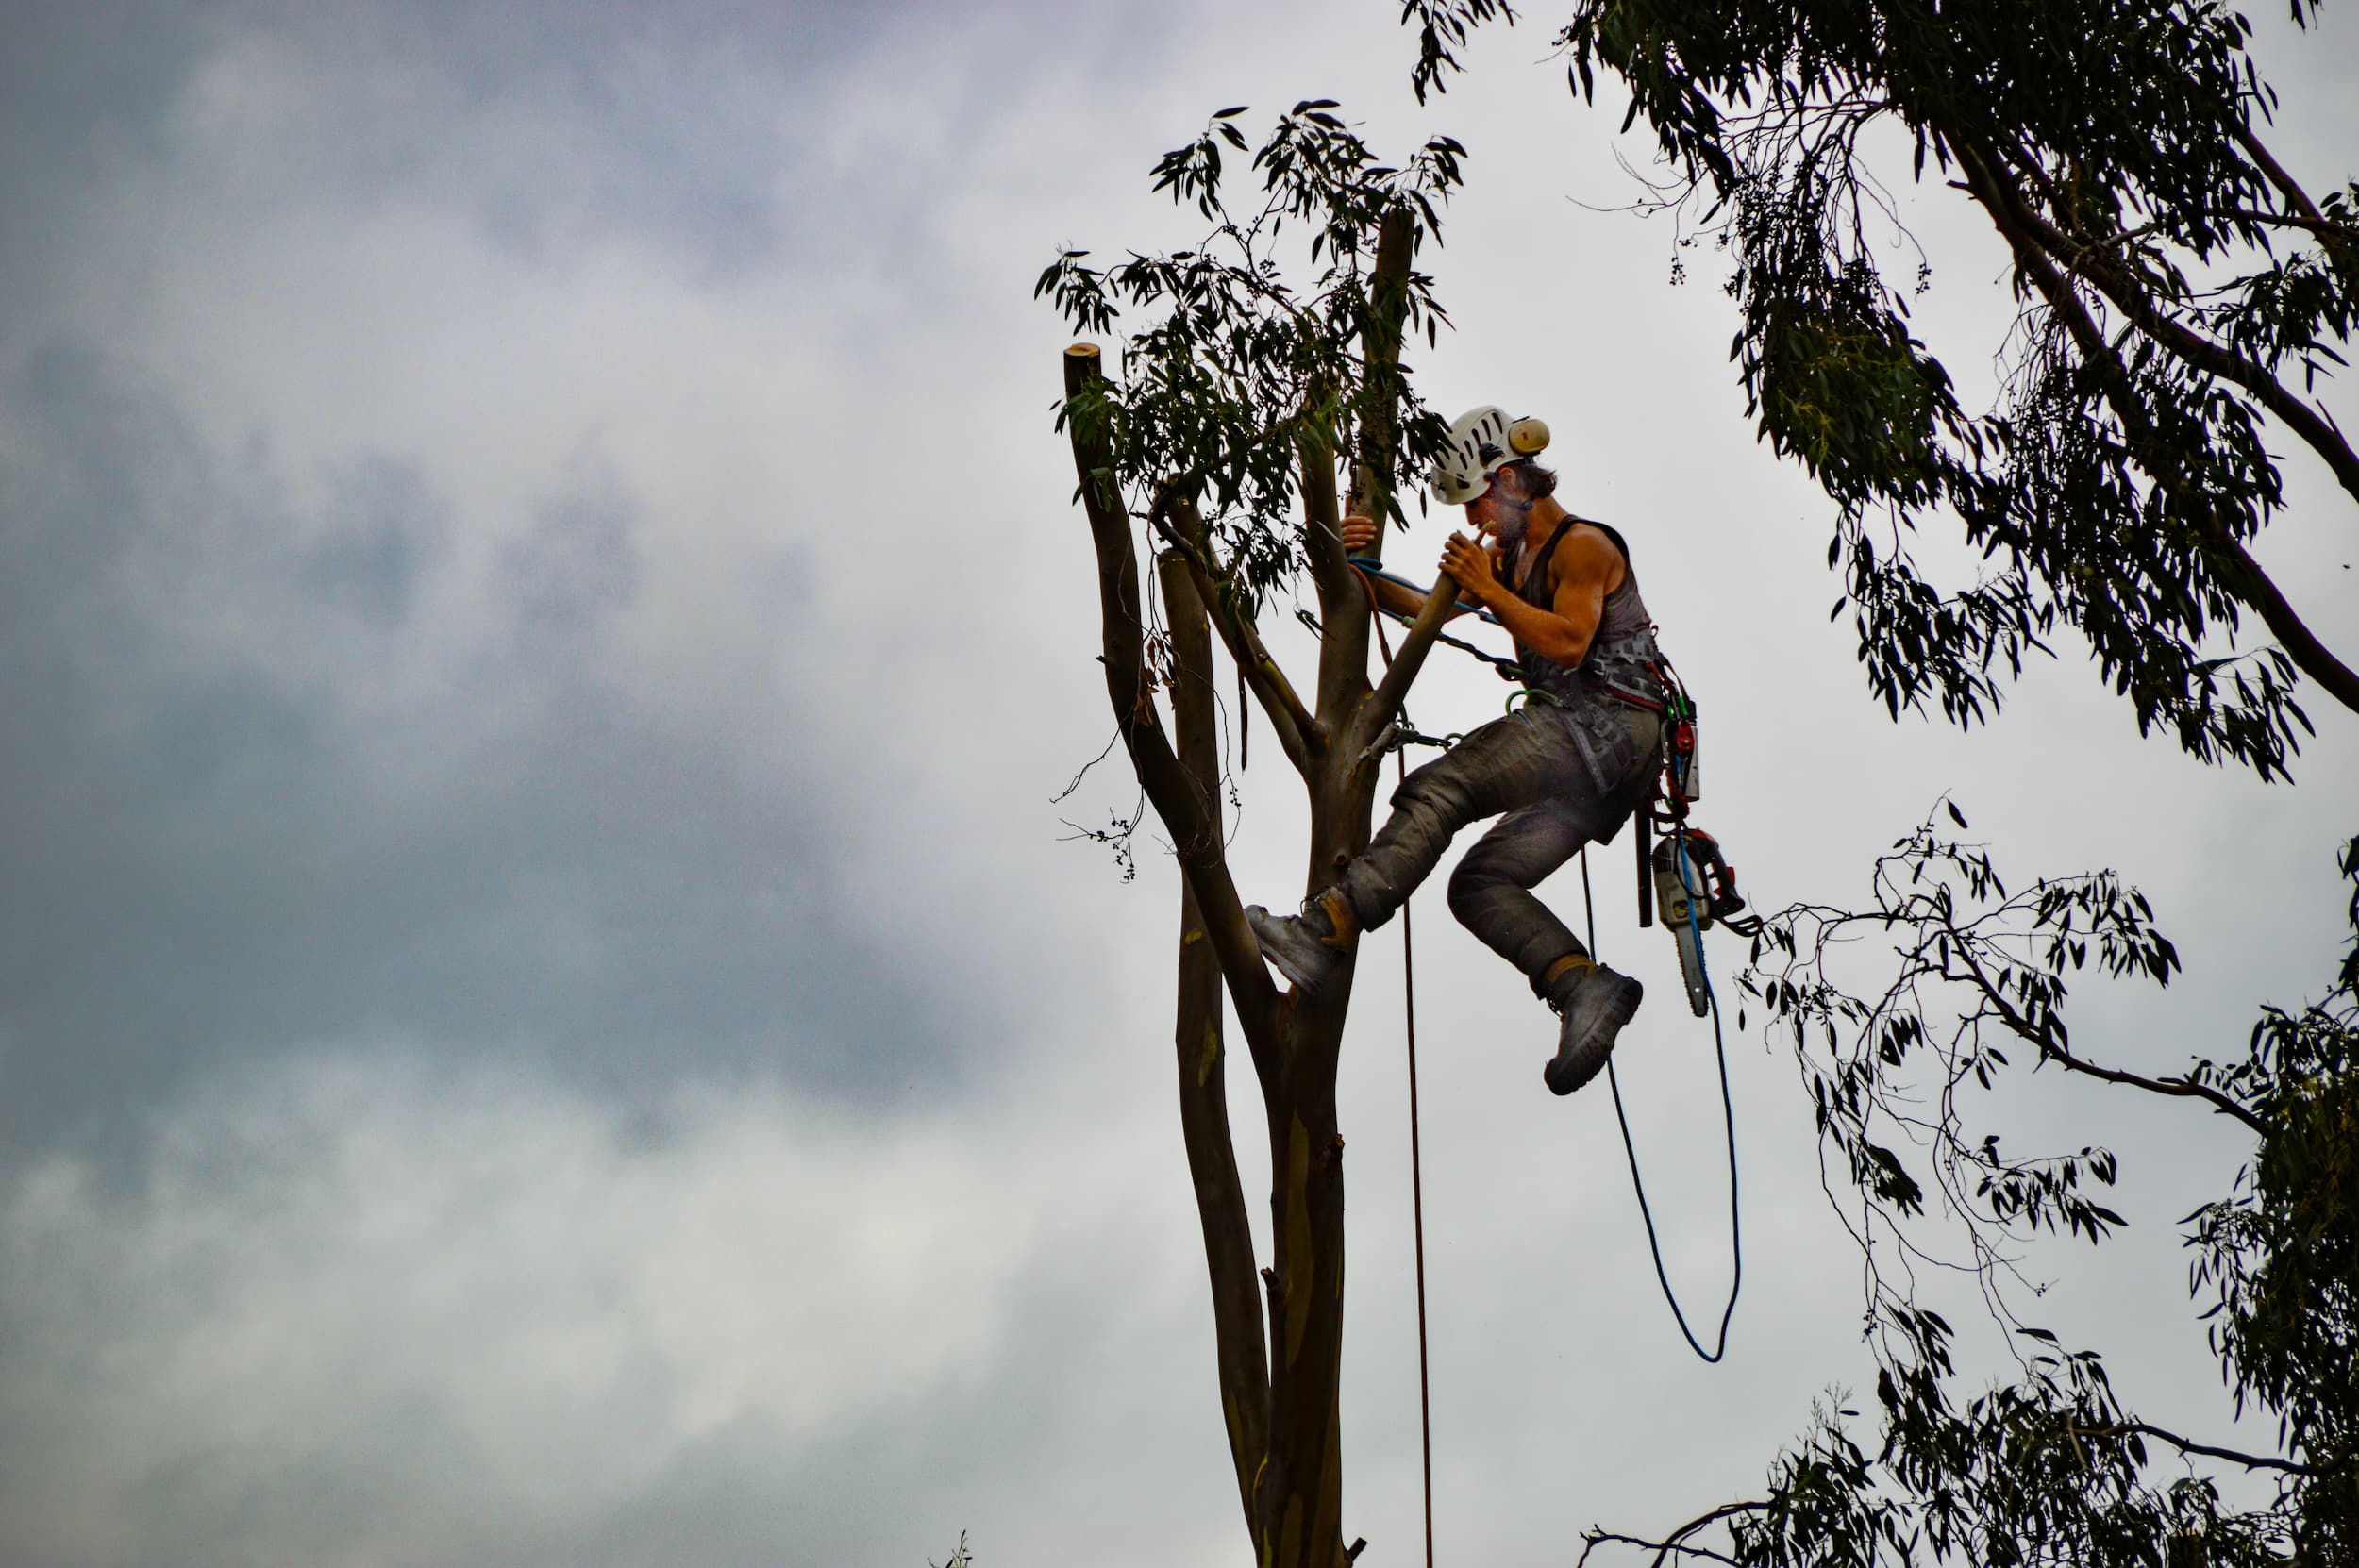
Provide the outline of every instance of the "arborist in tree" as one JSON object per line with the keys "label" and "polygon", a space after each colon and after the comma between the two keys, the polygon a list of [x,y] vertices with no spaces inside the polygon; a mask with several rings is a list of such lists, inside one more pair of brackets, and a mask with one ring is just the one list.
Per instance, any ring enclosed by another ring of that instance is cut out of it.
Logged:
{"label": "arborist in tree", "polygon": [[[1411,773],[1392,796],[1392,816],[1335,884],[1304,903],[1300,915],[1274,916],[1258,905],[1246,911],[1266,957],[1296,987],[1316,993],[1360,931],[1380,926],[1431,872],[1458,829],[1481,818],[1501,818],[1464,857],[1448,884],[1449,909],[1464,925],[1528,976],[1534,991],[1561,1015],[1558,1047],[1544,1075],[1550,1091],[1566,1095],[1595,1077],[1643,998],[1641,982],[1601,965],[1531,890],[1589,842],[1608,843],[1654,791],[1662,754],[1665,691],[1652,626],[1619,532],[1571,514],[1554,499],[1556,475],[1532,459],[1548,442],[1546,425],[1486,406],[1463,417],[1452,429],[1452,455],[1433,473],[1431,492],[1444,505],[1464,505],[1475,537],[1452,533],[1439,566],[1461,589],[1453,616],[1485,608],[1512,635],[1529,701]],[[1402,583],[1364,577],[1383,609],[1414,616],[1423,597]],[[1356,553],[1375,541],[1376,524],[1356,514],[1341,525],[1346,550]]]}

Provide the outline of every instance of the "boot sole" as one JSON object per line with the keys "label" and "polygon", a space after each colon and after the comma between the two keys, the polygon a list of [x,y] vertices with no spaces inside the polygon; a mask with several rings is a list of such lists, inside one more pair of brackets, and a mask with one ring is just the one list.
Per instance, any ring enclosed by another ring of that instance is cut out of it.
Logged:
{"label": "boot sole", "polygon": [[1544,1067],[1544,1078],[1549,1090],[1558,1096],[1570,1095],[1595,1078],[1610,1057],[1621,1030],[1631,1021],[1643,1001],[1644,986],[1634,977],[1616,976],[1621,984],[1617,998],[1607,1006],[1588,1034],[1569,1051],[1561,1051]]}

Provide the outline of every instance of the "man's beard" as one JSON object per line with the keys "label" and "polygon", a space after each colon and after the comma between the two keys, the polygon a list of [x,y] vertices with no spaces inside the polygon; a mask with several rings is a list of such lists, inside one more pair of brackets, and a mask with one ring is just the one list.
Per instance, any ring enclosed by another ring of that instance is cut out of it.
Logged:
{"label": "man's beard", "polygon": [[1528,528],[1531,507],[1527,504],[1496,499],[1496,510],[1491,531],[1493,539],[1503,554],[1512,558],[1521,547]]}

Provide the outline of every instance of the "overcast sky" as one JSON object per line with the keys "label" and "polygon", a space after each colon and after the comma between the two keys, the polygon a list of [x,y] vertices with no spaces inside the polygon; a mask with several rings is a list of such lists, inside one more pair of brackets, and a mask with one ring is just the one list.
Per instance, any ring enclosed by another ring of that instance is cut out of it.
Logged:
{"label": "overcast sky", "polygon": [[[1064,336],[1029,287],[1054,249],[1188,242],[1145,171],[1215,108],[1336,96],[1384,150],[1447,129],[1474,155],[1435,272],[1460,328],[1417,362],[1430,399],[1545,416],[1571,505],[1617,522],[1707,721],[1711,826],[1763,899],[1857,897],[1867,859],[1949,791],[2021,875],[2114,865],[2149,890],[2188,968],[2167,998],[2093,989],[2076,1043],[2155,1071],[2235,1049],[2260,1003],[2314,996],[2338,951],[2333,849],[2354,829],[2359,726],[2321,699],[2296,787],[2267,788],[2144,742],[2069,641],[1974,735],[1882,716],[1827,609],[1826,502],[1750,439],[1711,259],[1670,286],[1671,230],[1614,212],[1648,146],[1566,96],[1544,13],[1478,42],[1472,80],[1420,112],[1388,5],[678,5],[16,2],[0,7],[0,1561],[12,1565],[833,1564],[915,1568],[969,1532],[983,1564],[1186,1564],[1242,1558],[1168,1060],[1174,876],[1151,842],[1131,883],[1074,832],[1132,804],[1114,762],[1050,800],[1108,739],[1087,542],[1050,418]],[[1657,1296],[1602,1088],[1559,1102],[1538,1084],[1553,1020],[1430,899],[1418,910],[1439,1541],[1458,1561],[1565,1562],[1588,1525],[1656,1529],[1748,1489],[1829,1387],[1860,1383],[1855,1261],[1817,1192],[1806,1104],[1775,1047],[1732,1039],[1747,1199],[1747,1286],[1725,1366],[1690,1358]],[[2217,1123],[2041,1080],[2013,1126],[2123,1149],[2133,1235],[2107,1259],[2039,1254],[2052,1327],[2116,1346],[2117,1383],[2166,1425],[2227,1430],[2170,1222],[2223,1185],[2244,1150]],[[1416,1423],[1397,949],[1387,932],[1366,959],[1341,1093],[1352,1152],[1346,1524],[1380,1568],[1416,1556]],[[1654,990],[1620,1057],[1679,1283],[1708,1305],[1727,1265],[1709,1036],[1680,1009],[1670,943],[1632,928],[1626,856],[1599,860],[1600,947]],[[2263,555],[2330,644],[2359,648],[2359,526],[2318,466],[2299,456]],[[2334,10],[2313,36],[2263,35],[2288,111],[2277,150],[2317,188],[2349,177],[2354,29]],[[1970,217],[1936,198],[1911,206],[1936,269],[1922,322],[1961,373],[1985,363],[2004,321],[2002,257]],[[1301,809],[1274,750],[1256,749],[1234,859],[1248,898],[1298,892]],[[1496,712],[1489,676],[1437,661],[1413,705],[1428,729]],[[1249,1076],[1236,1107],[1249,1188],[1263,1188]],[[1395,553],[1422,572],[1443,532],[1429,522]]]}

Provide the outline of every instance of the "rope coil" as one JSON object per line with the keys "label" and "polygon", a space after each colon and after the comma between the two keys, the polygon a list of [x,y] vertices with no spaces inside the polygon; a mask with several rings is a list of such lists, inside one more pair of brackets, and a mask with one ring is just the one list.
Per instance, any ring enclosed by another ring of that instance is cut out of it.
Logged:
{"label": "rope coil", "polygon": [[[1635,1195],[1643,1220],[1659,1285],[1686,1343],[1706,1364],[1717,1364],[1726,1354],[1730,1326],[1742,1283],[1740,1193],[1732,1103],[1720,1012],[1703,960],[1695,892],[1688,883],[1683,842],[1679,844],[1679,862],[1682,888],[1689,892],[1689,923],[1697,940],[1698,960],[1711,1010],[1723,1109],[1730,1177],[1730,1205],[1732,1268],[1732,1282],[1713,1349],[1707,1352],[1687,1321],[1666,1271],[1612,1057],[1607,1058],[1607,1076]],[[1584,903],[1593,955],[1595,951],[1595,917],[1586,847],[1581,854]],[[1683,825],[1673,829],[1683,841]]]}

